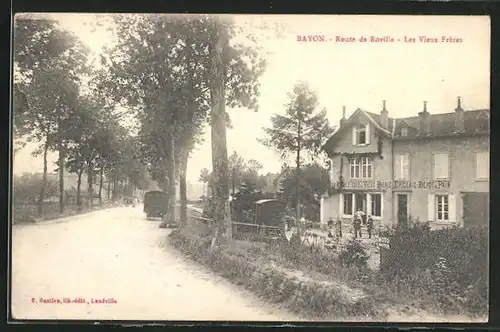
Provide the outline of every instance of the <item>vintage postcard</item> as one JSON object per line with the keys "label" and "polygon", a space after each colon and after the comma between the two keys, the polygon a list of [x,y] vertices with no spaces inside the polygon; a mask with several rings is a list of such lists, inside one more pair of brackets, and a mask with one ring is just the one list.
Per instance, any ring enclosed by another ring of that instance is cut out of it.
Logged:
{"label": "vintage postcard", "polygon": [[11,320],[258,321],[458,322],[484,322],[488,321],[490,132],[490,18],[485,16],[234,15],[203,15],[30,13],[15,15],[13,34],[13,100],[12,109],[13,147],[10,296]]}

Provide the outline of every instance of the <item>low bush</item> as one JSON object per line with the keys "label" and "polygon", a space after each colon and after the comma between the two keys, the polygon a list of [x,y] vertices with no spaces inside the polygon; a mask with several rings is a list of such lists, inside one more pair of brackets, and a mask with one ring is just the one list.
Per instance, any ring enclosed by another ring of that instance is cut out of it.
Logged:
{"label": "low bush", "polygon": [[390,241],[390,246],[381,264],[381,273],[380,284],[385,288],[392,288],[396,294],[400,294],[400,289],[407,293],[407,297],[412,297],[416,300],[426,298],[438,310],[443,313],[469,313],[475,315],[485,315],[488,309],[488,243],[489,232],[487,228],[449,228],[431,231],[427,224],[413,223],[406,226],[398,226],[389,233]]}
{"label": "low bush", "polygon": [[354,240],[350,240],[347,244],[341,251],[338,257],[339,263],[344,266],[351,267],[353,266],[359,269],[366,269],[368,265],[367,264],[369,257],[365,250],[359,242]]}
{"label": "low bush", "polygon": [[[174,231],[171,235],[175,246],[201,263],[208,265],[221,274],[261,295],[295,310],[327,314],[332,312],[351,317],[358,313],[382,319],[384,312],[404,308],[418,312],[444,316],[448,314],[467,316],[485,316],[488,306],[487,251],[487,231],[478,229],[451,229],[432,232],[423,224],[416,224],[408,228],[390,230],[393,237],[389,251],[393,262],[380,272],[370,270],[367,266],[368,254],[359,241],[353,240],[341,246],[339,242],[335,251],[319,246],[304,246],[300,238],[294,235],[290,241],[268,243],[252,240],[234,240],[210,250],[210,239],[191,229],[187,228],[181,232]],[[452,253],[472,257],[465,261],[453,257]],[[469,269],[469,264],[482,269],[477,271]],[[447,242],[455,251],[442,247]],[[346,297],[356,298],[352,304]],[[434,252],[434,259],[425,251]],[[462,242],[462,248],[453,247]],[[351,295],[357,292],[365,295]],[[478,259],[474,263],[469,259]],[[460,260],[463,265],[459,267]]]}

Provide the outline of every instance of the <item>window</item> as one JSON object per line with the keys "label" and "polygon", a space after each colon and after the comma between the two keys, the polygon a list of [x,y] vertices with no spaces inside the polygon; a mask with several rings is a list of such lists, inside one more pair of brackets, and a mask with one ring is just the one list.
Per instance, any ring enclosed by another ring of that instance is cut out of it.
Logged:
{"label": "window", "polygon": [[352,144],[355,145],[361,145],[370,144],[370,124],[358,124],[357,126],[353,126],[352,129]]}
{"label": "window", "polygon": [[409,180],[409,166],[410,162],[409,158],[409,154],[400,154],[395,156],[395,179],[398,180]]}
{"label": "window", "polygon": [[362,157],[361,160],[361,177],[364,178],[371,178],[372,176],[372,162],[371,158],[367,157]]}
{"label": "window", "polygon": [[366,144],[366,125],[359,125],[357,128],[357,144]]}
{"label": "window", "polygon": [[449,200],[447,195],[436,195],[436,220],[439,221],[449,221]]}
{"label": "window", "polygon": [[476,178],[479,179],[488,179],[489,177],[489,162],[490,164],[489,157],[489,153],[487,152],[479,152],[477,153],[476,154]]}
{"label": "window", "polygon": [[408,135],[408,128],[406,127],[402,127],[401,129],[401,133],[400,131],[402,137],[404,137]]}
{"label": "window", "polygon": [[449,155],[446,153],[437,153],[435,154],[434,155],[434,178],[437,179],[449,179]]}
{"label": "window", "polygon": [[380,194],[369,194],[371,197],[371,215],[375,217],[381,217],[382,215],[382,195]]}
{"label": "window", "polygon": [[343,214],[346,215],[352,215],[353,213],[353,194],[351,193],[347,193],[343,194]]}
{"label": "window", "polygon": [[363,157],[359,158],[352,158],[349,160],[350,168],[350,177],[353,179],[360,179],[358,178],[368,179],[372,178],[373,173],[373,169],[372,160],[370,157]]}
{"label": "window", "polygon": [[350,168],[350,177],[354,179],[357,178],[359,178],[359,164],[358,159],[354,158],[352,158],[349,160]]}

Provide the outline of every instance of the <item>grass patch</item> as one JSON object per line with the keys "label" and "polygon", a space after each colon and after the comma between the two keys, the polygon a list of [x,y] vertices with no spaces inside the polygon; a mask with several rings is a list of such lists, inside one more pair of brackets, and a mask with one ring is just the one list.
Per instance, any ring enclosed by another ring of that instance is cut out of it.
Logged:
{"label": "grass patch", "polygon": [[83,214],[103,209],[119,206],[121,205],[117,203],[105,203],[101,206],[97,205],[90,209],[83,207],[79,210],[77,206],[73,204],[65,206],[65,210],[62,214],[59,209],[59,203],[44,203],[44,214],[42,217],[38,216],[37,207],[35,204],[14,205],[12,208],[12,224],[34,223],[38,222],[52,220],[77,215]]}
{"label": "grass patch", "polygon": [[368,257],[364,247],[358,241],[350,241],[337,250],[330,250],[317,246],[304,246],[298,241],[267,243],[244,240],[230,240],[210,250],[211,232],[208,225],[199,222],[190,224],[185,228],[171,233],[171,244],[200,263],[207,265],[224,277],[247,288],[270,301],[281,305],[291,310],[317,319],[385,321],[394,312],[414,320],[438,317],[442,321],[451,316],[462,316],[464,321],[487,316],[487,301],[485,283],[481,280],[475,285],[470,286],[466,292],[454,293],[453,283],[449,282],[452,273],[438,261],[435,265],[428,268],[415,270],[411,275],[389,275],[369,269],[367,265]]}

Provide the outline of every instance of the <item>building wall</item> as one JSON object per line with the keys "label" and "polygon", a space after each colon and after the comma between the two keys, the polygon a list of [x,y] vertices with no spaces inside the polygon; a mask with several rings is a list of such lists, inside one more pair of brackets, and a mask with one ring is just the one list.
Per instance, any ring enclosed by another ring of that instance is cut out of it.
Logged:
{"label": "building wall", "polygon": [[[455,219],[459,225],[462,225],[462,220],[463,208],[461,196],[461,192],[489,192],[489,181],[480,180],[476,180],[476,152],[489,152],[489,137],[470,137],[464,138],[457,137],[451,138],[399,141],[394,141],[394,154],[407,153],[410,155],[410,165],[409,173],[411,182],[420,181],[429,181],[433,180],[433,153],[449,153],[450,177],[450,188],[413,188],[405,190],[394,190],[395,192],[402,191],[408,192],[410,196],[410,215],[414,218],[418,218],[422,221],[428,221],[428,194],[449,194],[454,195],[455,203]],[[438,222],[434,222],[430,224],[434,227],[438,227],[446,225]]]}
{"label": "building wall", "polygon": [[[456,137],[409,140],[392,140],[382,137],[382,158],[373,156],[373,180],[361,184],[349,182],[350,178],[349,160],[347,156],[336,155],[331,158],[332,163],[331,176],[332,184],[336,185],[341,175],[345,181],[344,192],[379,192],[383,194],[383,209],[380,223],[387,225],[395,223],[397,218],[396,207],[396,194],[401,193],[408,194],[409,214],[412,219],[417,218],[422,221],[429,221],[429,195],[448,194],[454,202],[454,218],[458,225],[463,225],[463,206],[461,194],[465,192],[489,192],[489,181],[476,179],[476,152],[489,152],[489,137],[481,136],[474,137]],[[438,188],[434,186],[427,188],[420,188],[414,186],[400,189],[392,187],[378,189],[377,181],[394,184],[394,164],[395,156],[402,153],[409,154],[410,163],[409,168],[409,180],[412,184],[419,181],[433,181],[433,153],[449,153],[450,177],[449,187]],[[335,147],[335,153],[361,153],[378,151],[378,132],[371,125],[370,136],[370,144],[361,147],[352,145],[352,128],[345,128],[344,134]],[[323,199],[321,223],[326,224],[330,217],[334,220],[343,217],[340,205],[339,192]],[[434,229],[450,224],[433,221],[431,225]]]}
{"label": "building wall", "polygon": [[[346,153],[356,153],[377,152],[377,141],[376,137],[377,135],[376,130],[372,124],[370,124],[369,137],[370,144],[361,146],[355,146],[352,144],[353,140],[353,132],[352,125],[340,130],[344,131],[341,137],[339,137],[339,141],[335,150],[337,152]],[[365,118],[358,117],[356,124],[369,124],[369,122]]]}
{"label": "building wall", "polygon": [[[392,203],[393,196],[392,191],[388,188],[377,188],[377,182],[382,181],[386,182],[391,180],[393,176],[393,168],[392,141],[387,137],[379,134],[372,129],[370,133],[371,135],[370,144],[362,147],[352,145],[352,132],[351,128],[347,128],[346,133],[335,150],[340,153],[356,153],[377,152],[379,138],[382,142],[382,152],[381,157],[376,155],[372,156],[372,179],[368,180],[363,180],[362,189],[358,180],[351,181],[349,162],[349,157],[346,156],[336,155],[331,158],[332,166],[332,170],[331,174],[332,184],[336,184],[341,175],[344,180],[344,192],[362,192],[381,193],[383,201],[382,204],[382,216],[379,221],[384,224],[391,223],[393,218]],[[343,219],[342,210],[340,206],[341,202],[338,193],[324,200],[327,205],[324,214],[326,219],[321,221],[325,224],[330,216],[335,220],[339,218]]]}

